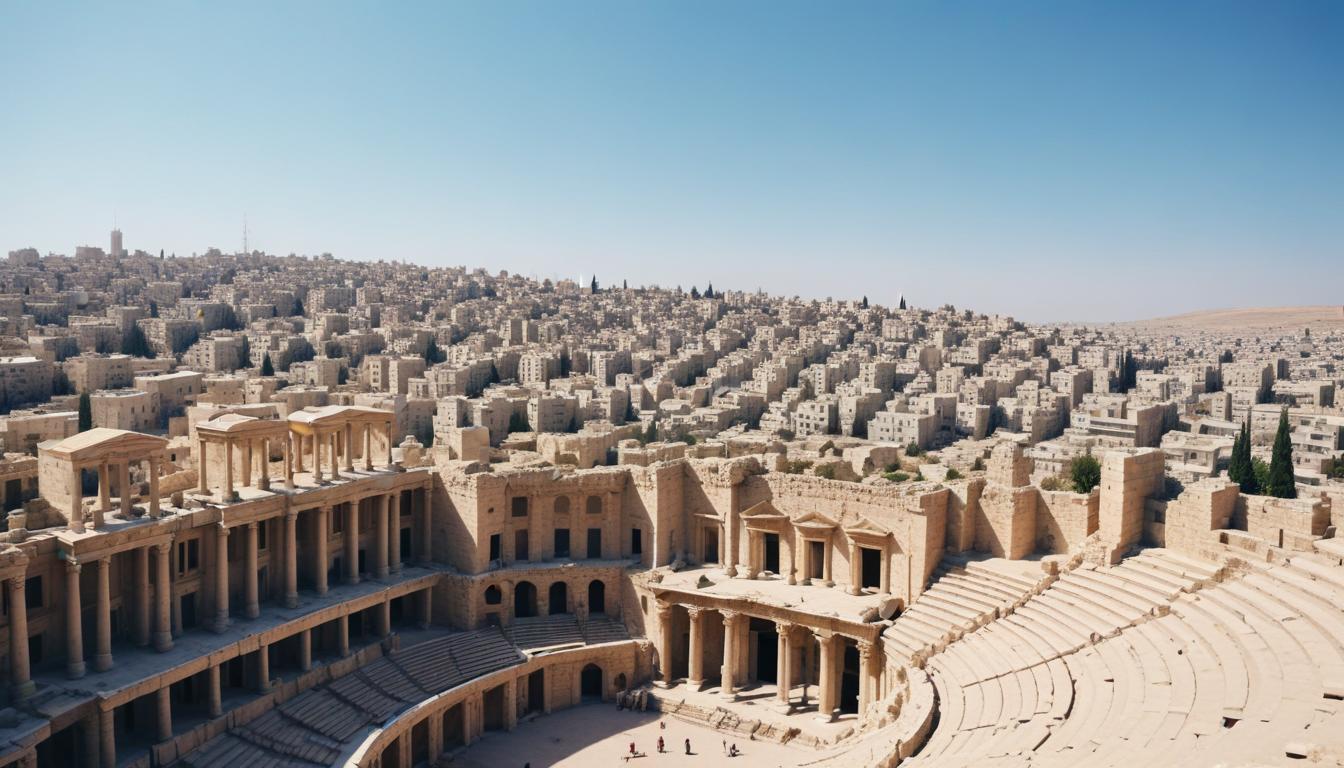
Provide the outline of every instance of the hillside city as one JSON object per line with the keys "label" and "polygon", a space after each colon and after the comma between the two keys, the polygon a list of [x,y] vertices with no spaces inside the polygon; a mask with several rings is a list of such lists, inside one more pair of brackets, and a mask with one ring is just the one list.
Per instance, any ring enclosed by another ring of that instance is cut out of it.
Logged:
{"label": "hillside city", "polygon": [[70,255],[11,249],[0,271],[0,473],[3,486],[0,766],[549,765],[629,726],[610,749],[672,757],[720,760],[720,742],[747,765],[880,766],[1344,763],[1344,552],[1332,514],[1344,508],[1344,311],[1311,326],[1036,325],[910,295],[887,307],[862,295],[817,299],[768,295],[688,275],[684,286],[644,286],[636,273],[543,281],[498,270],[211,251],[190,258],[128,249],[117,230],[107,247],[81,246]]}

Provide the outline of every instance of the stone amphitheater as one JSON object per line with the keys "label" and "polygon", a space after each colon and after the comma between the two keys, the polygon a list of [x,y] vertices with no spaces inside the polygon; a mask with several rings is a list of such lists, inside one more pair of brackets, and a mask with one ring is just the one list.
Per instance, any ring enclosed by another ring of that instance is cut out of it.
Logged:
{"label": "stone amphitheater", "polygon": [[[390,441],[390,415],[377,409],[333,406],[271,420],[230,413],[200,423],[192,467],[175,465],[160,437],[100,428],[42,447],[37,464],[23,464],[38,493],[11,521],[3,547],[6,699],[0,722],[0,766],[470,766],[522,762],[569,737],[558,758],[532,758],[532,764],[590,764],[590,740],[614,760],[637,737],[644,755],[665,732],[675,748],[653,759],[714,765],[720,743],[741,745],[745,765],[866,766],[1339,764],[1344,758],[1344,546],[1334,535],[1331,512],[1344,498],[1330,490],[1290,501],[1247,496],[1218,478],[1168,491],[1159,449],[1106,454],[1100,487],[1087,494],[1042,490],[1029,482],[1030,461],[1011,443],[994,448],[986,470],[958,480],[879,487],[786,473],[774,456],[688,456],[585,470],[461,460]],[[86,498],[77,479],[92,467],[100,493]],[[689,757],[677,748],[684,737],[706,747]]]}

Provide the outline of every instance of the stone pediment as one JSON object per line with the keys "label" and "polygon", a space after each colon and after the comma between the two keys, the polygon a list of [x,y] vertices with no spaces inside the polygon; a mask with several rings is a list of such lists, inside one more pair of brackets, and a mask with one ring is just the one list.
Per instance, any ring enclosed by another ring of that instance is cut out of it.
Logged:
{"label": "stone pediment", "polygon": [[793,521],[794,526],[805,531],[809,531],[819,533],[829,533],[839,527],[836,521],[815,511],[810,511]]}
{"label": "stone pediment", "polygon": [[754,505],[741,513],[741,517],[745,525],[750,529],[777,530],[787,524],[789,517],[777,509],[768,499]]}
{"label": "stone pediment", "polygon": [[284,434],[288,431],[288,424],[284,421],[268,419],[261,419],[248,415],[233,413],[227,413],[197,425],[198,434],[204,433],[208,435],[233,435],[246,436]]}
{"label": "stone pediment", "polygon": [[861,518],[854,524],[845,528],[845,534],[851,538],[884,539],[891,535],[891,531],[883,526],[865,518]]}

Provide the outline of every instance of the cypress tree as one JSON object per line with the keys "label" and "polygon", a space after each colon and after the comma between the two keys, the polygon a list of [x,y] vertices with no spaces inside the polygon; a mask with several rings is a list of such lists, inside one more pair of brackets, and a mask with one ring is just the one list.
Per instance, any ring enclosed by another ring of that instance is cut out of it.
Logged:
{"label": "cypress tree", "polygon": [[270,377],[275,375],[275,373],[271,359],[268,352],[264,354],[260,372],[262,376]]}
{"label": "cypress tree", "polygon": [[79,397],[78,408],[78,432],[89,431],[92,427],[91,401],[90,396],[87,392],[82,392]]}
{"label": "cypress tree", "polygon": [[1278,498],[1297,498],[1293,472],[1292,449],[1290,438],[1290,430],[1286,408],[1281,413],[1272,452],[1267,484],[1265,490],[1266,494]]}

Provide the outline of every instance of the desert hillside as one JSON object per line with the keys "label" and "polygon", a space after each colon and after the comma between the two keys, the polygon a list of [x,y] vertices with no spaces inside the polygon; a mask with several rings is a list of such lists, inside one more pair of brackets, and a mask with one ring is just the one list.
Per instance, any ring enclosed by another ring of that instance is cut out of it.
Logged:
{"label": "desert hillside", "polygon": [[1329,306],[1270,307],[1205,310],[1167,317],[1130,322],[1122,325],[1155,328],[1229,330],[1240,328],[1263,330],[1278,330],[1308,327],[1326,329],[1344,329],[1344,306]]}

